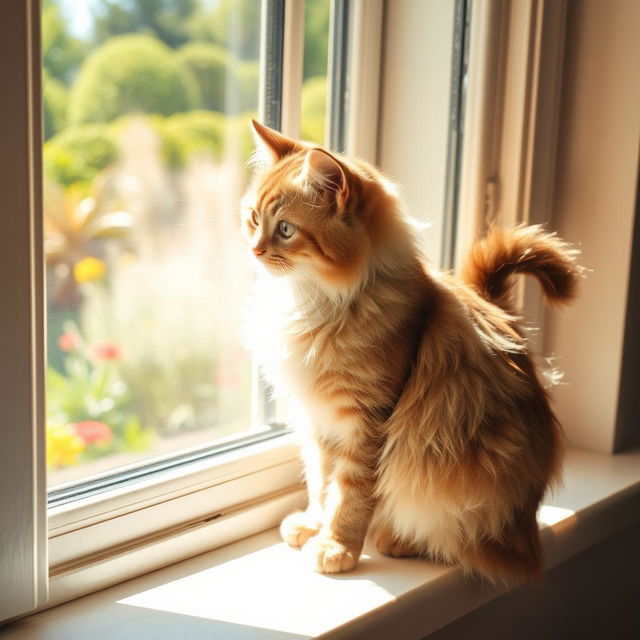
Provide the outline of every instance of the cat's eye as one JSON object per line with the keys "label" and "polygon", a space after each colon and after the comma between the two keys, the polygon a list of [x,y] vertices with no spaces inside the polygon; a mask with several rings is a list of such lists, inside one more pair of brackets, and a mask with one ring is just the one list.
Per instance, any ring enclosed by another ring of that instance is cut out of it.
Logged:
{"label": "cat's eye", "polygon": [[278,223],[278,232],[282,237],[287,239],[291,237],[295,233],[296,229],[295,225],[287,221],[283,220]]}

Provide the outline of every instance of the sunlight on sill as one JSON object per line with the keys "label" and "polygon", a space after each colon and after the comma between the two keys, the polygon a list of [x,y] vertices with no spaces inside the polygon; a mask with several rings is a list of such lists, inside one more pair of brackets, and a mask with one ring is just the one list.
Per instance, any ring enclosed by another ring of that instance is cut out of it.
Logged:
{"label": "sunlight on sill", "polygon": [[575,516],[575,511],[567,508],[549,505],[542,505],[538,512],[537,519],[539,524],[551,526]]}
{"label": "sunlight on sill", "polygon": [[[303,552],[291,549],[283,543],[277,543],[204,570],[119,600],[118,604],[210,620],[220,623],[240,625],[312,637],[336,628],[396,600],[409,590],[448,574],[452,569],[410,559],[402,560],[381,557],[374,551],[364,553],[357,569],[346,574],[322,575],[311,570]],[[322,615],[313,615],[314,603],[323,603]]]}
{"label": "sunlight on sill", "polygon": [[[413,560],[389,560],[372,551],[364,554],[357,569],[347,574],[328,576],[312,572],[302,552],[292,550],[281,542],[220,564],[118,600],[118,604],[225,623],[313,637],[396,600],[406,591],[430,581],[434,581],[452,571],[446,567]],[[546,504],[539,509],[538,520],[541,525],[552,526],[576,517],[575,510]],[[325,603],[322,616],[309,616],[309,607],[315,602]]]}

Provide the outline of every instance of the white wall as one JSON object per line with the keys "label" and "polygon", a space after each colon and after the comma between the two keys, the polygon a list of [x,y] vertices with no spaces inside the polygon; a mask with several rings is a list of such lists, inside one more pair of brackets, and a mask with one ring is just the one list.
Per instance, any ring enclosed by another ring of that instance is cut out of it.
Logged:
{"label": "white wall", "polygon": [[629,286],[640,287],[640,283],[629,283],[640,133],[640,2],[625,0],[576,0],[568,2],[566,60],[559,131],[554,220],[554,225],[563,237],[580,245],[582,252],[581,262],[591,270],[584,281],[579,299],[573,307],[549,313],[545,353],[562,353],[563,357],[557,364],[565,373],[565,384],[555,389],[554,398],[559,416],[572,445],[609,453],[613,448]]}

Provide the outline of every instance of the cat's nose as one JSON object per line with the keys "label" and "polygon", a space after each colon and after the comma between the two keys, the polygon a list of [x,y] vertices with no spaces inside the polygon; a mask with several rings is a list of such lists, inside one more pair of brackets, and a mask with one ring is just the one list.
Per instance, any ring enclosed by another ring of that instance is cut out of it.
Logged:
{"label": "cat's nose", "polygon": [[253,253],[258,257],[264,254],[266,251],[263,246],[264,245],[259,244],[255,245],[252,249]]}

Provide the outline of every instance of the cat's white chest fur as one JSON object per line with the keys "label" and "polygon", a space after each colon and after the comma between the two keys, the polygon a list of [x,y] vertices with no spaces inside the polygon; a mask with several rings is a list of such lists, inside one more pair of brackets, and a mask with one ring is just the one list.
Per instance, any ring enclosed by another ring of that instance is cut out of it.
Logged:
{"label": "cat's white chest fur", "polygon": [[310,380],[314,368],[315,348],[310,320],[296,299],[290,282],[283,278],[274,278],[261,274],[256,284],[247,339],[252,352],[258,363],[263,369],[270,382],[282,391],[293,391],[297,396]]}
{"label": "cat's white chest fur", "polygon": [[[253,302],[252,319],[249,334],[250,347],[269,382],[273,384],[279,394],[297,400],[316,432],[328,439],[343,439],[357,426],[344,418],[336,420],[336,405],[319,396],[315,389],[318,379],[330,369],[330,362],[325,360],[332,334],[329,328],[323,324],[326,312],[317,301],[301,299],[292,288],[291,282],[284,278],[277,279],[263,277],[258,279]],[[296,410],[296,421],[301,419]]]}

